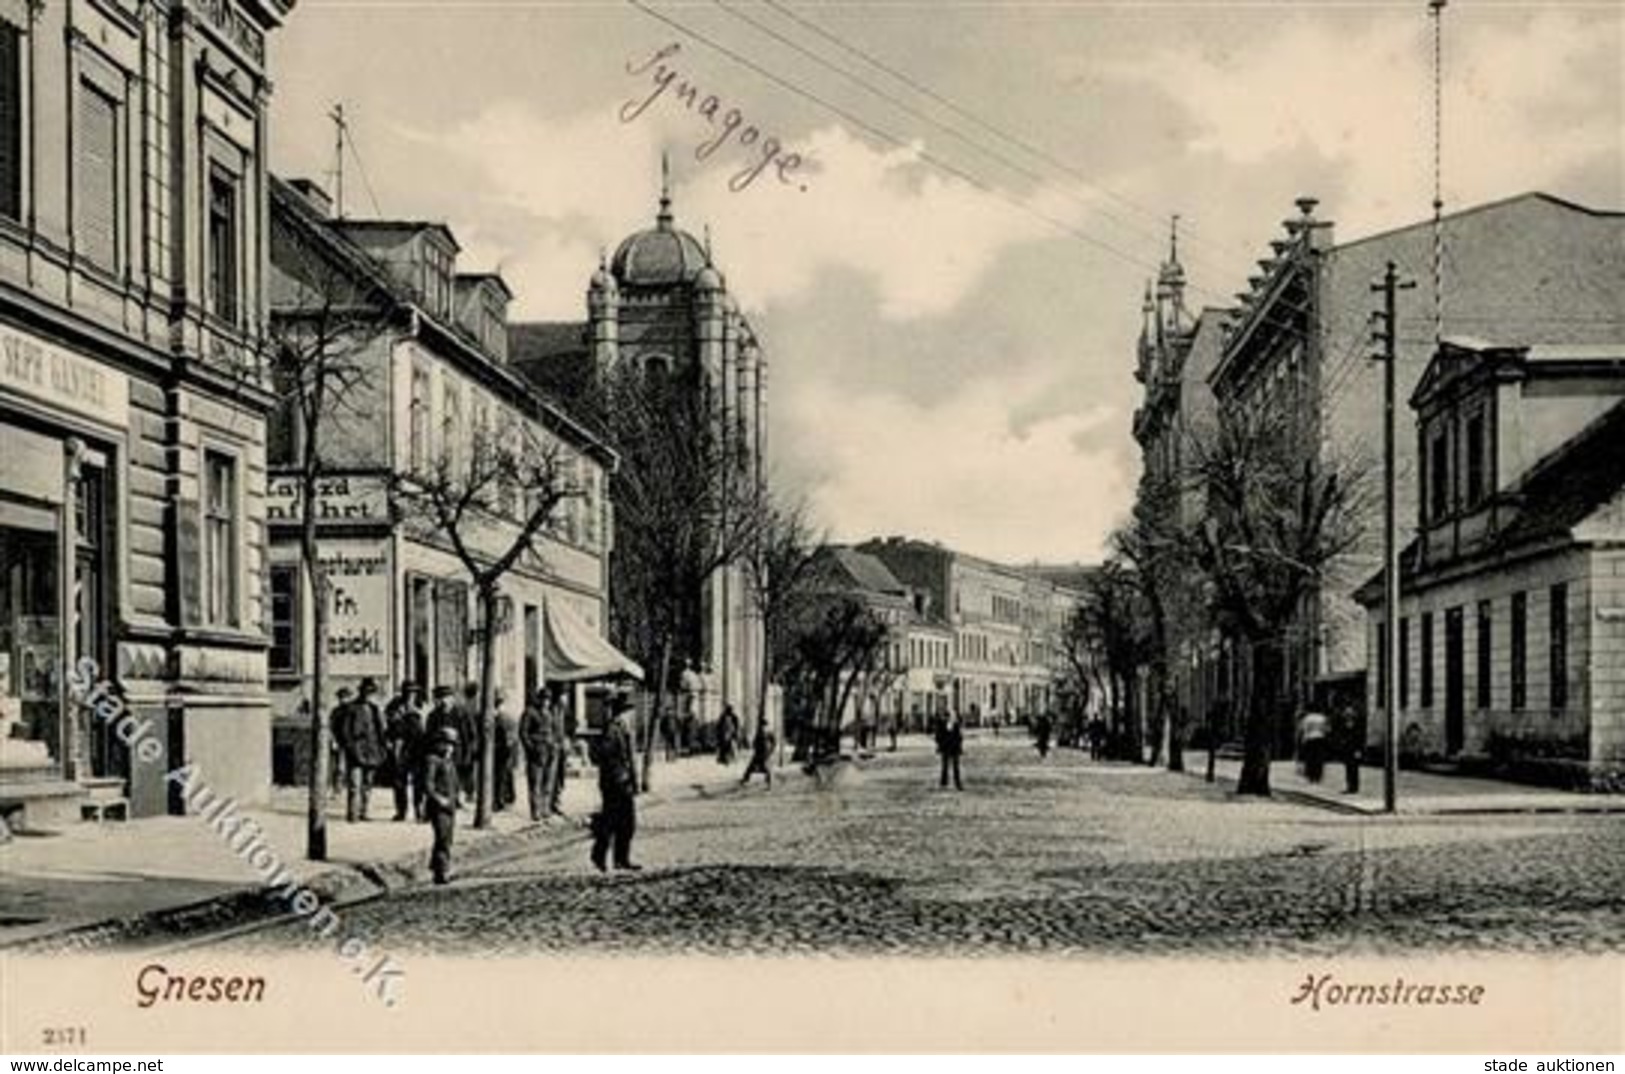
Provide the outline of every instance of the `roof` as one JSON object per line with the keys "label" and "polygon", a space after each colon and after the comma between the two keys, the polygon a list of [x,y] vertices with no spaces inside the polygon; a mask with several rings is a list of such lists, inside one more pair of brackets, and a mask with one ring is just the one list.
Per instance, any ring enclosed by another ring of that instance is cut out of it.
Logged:
{"label": "roof", "polygon": [[347,232],[398,232],[410,234],[426,231],[433,231],[442,237],[451,247],[454,252],[460,252],[461,248],[450,228],[442,222],[421,220],[360,218],[345,217],[329,220],[330,225]]}
{"label": "roof", "polygon": [[858,587],[875,593],[902,596],[907,596],[907,589],[878,557],[851,547],[835,546],[827,549],[828,553]]}
{"label": "roof", "polygon": [[[1542,201],[1566,210],[1601,218],[1625,216],[1625,212],[1617,210],[1599,210],[1540,191],[1530,191],[1472,206],[1442,215],[1440,222],[1445,224],[1482,213],[1499,210],[1511,205],[1526,201]],[[1420,229],[1432,229],[1433,223],[1432,218],[1389,228],[1364,236],[1335,244],[1332,249],[1339,250],[1364,243],[1382,240],[1409,231]]]}
{"label": "roof", "polygon": [[586,353],[589,349],[586,335],[587,327],[584,322],[570,321],[566,322],[517,322],[508,324],[510,361],[543,360],[560,356]]}
{"label": "roof", "polygon": [[470,273],[458,273],[455,279],[456,286],[460,289],[465,287],[494,286],[499,289],[507,300],[511,300],[515,296],[510,287],[500,273],[494,272],[474,272]]}

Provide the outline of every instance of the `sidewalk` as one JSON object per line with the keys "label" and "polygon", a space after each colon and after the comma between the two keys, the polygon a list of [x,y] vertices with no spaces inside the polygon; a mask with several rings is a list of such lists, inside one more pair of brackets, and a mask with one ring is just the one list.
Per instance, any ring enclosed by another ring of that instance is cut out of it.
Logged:
{"label": "sidewalk", "polygon": [[[1625,813],[1625,795],[1556,790],[1480,777],[1402,770],[1398,773],[1396,798],[1399,813],[1407,815],[1449,815],[1594,812]],[[1344,767],[1328,765],[1323,780],[1317,785],[1302,777],[1293,761],[1273,761],[1270,772],[1271,791],[1277,797],[1356,814],[1382,814],[1384,775],[1381,767],[1362,766],[1358,794],[1346,794]],[[1216,767],[1216,779],[1235,785],[1240,775],[1241,760],[1220,758]],[[1206,754],[1187,750],[1185,757],[1187,771],[1201,779],[1206,773]]]}
{"label": "sidewalk", "polygon": [[[37,944],[93,948],[279,913],[284,907],[265,897],[262,875],[228,846],[225,837],[200,816],[164,816],[119,823],[78,823],[47,835],[18,834],[0,848],[0,948]],[[394,821],[392,792],[376,788],[369,804],[370,822],[347,823],[341,793],[329,799],[327,862],[305,860],[307,790],[279,786],[266,806],[238,811],[264,833],[262,841],[294,877],[332,905],[342,905],[427,880],[430,831],[424,823]],[[533,825],[522,784],[515,808],[494,814],[490,829],[474,830],[472,808],[460,812],[453,869],[467,869],[520,853],[538,843],[586,840],[585,820],[598,806],[595,772],[590,765],[567,780],[560,804],[567,817]],[[648,802],[698,795],[739,778],[743,763],[722,769],[710,755],[665,762],[656,757]]]}

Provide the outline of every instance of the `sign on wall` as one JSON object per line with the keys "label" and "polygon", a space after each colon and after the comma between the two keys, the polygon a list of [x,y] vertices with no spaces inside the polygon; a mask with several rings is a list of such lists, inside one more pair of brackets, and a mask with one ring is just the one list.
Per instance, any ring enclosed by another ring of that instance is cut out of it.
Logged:
{"label": "sign on wall", "polygon": [[334,676],[372,676],[386,681],[390,674],[389,621],[392,573],[386,541],[341,541],[323,540],[320,556],[328,586],[328,627],[327,650],[328,667]]}
{"label": "sign on wall", "polygon": [[123,428],[128,419],[128,382],[125,376],[91,359],[5,326],[0,326],[0,386],[37,398],[72,413],[92,417]]}
{"label": "sign on wall", "polygon": [[[383,523],[388,521],[388,499],[383,479],[373,476],[344,475],[319,479],[317,483],[316,516],[318,525],[339,523],[348,524]],[[300,522],[300,478],[292,475],[280,475],[269,478],[267,490],[267,521],[272,524],[290,524]]]}

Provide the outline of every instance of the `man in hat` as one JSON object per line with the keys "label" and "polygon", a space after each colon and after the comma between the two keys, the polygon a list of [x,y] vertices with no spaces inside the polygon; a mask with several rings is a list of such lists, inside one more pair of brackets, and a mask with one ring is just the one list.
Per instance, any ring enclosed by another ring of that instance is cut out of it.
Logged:
{"label": "man in hat", "polygon": [[526,783],[528,791],[530,818],[533,822],[544,821],[551,812],[552,791],[551,782],[554,769],[554,760],[548,728],[548,701],[545,689],[539,687],[525,708],[518,728],[518,737],[526,759]]}
{"label": "man in hat", "polygon": [[366,821],[374,771],[385,759],[385,730],[381,713],[373,699],[378,687],[373,679],[365,677],[360,684],[356,699],[340,706],[335,715],[334,733],[344,759],[348,792],[346,815],[348,822]]}
{"label": "man in hat", "polygon": [[627,713],[633,707],[630,698],[619,693],[610,702],[611,713],[595,752],[602,803],[600,814],[594,819],[591,861],[598,870],[605,871],[607,854],[613,849],[613,862],[616,869],[635,871],[642,868],[631,861],[630,850],[636,826],[635,797],[637,792],[636,753]]}
{"label": "man in hat", "polygon": [[484,715],[480,703],[480,685],[476,682],[467,682],[464,687],[462,704],[454,707],[459,734],[457,756],[457,763],[462,790],[472,803],[477,793],[479,769],[483,762],[485,728]]}
{"label": "man in hat", "polygon": [[422,821],[424,791],[422,772],[426,746],[424,720],[421,708],[421,690],[413,681],[404,681],[397,696],[387,708],[385,718],[386,739],[391,762],[396,821],[406,820],[409,801],[412,815]]}
{"label": "man in hat", "polygon": [[431,871],[436,884],[448,883],[459,793],[456,753],[459,735],[454,727],[444,725],[434,734],[425,768],[425,806],[427,818],[432,827],[433,841],[430,859]]}

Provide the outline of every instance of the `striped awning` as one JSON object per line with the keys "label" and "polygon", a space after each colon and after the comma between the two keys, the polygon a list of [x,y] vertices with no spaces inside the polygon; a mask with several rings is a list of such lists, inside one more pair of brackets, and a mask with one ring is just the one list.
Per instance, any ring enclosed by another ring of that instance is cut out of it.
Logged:
{"label": "striped awning", "polygon": [[591,628],[561,600],[550,599],[545,602],[544,676],[547,681],[576,682],[626,677],[642,681],[643,675],[641,667]]}

